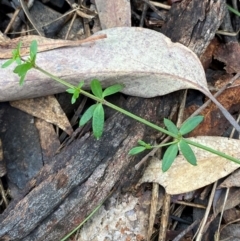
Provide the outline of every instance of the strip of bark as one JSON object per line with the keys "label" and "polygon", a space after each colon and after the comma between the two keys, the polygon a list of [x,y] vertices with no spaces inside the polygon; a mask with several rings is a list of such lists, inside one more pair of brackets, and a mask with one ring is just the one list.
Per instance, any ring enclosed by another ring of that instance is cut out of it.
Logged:
{"label": "strip of bark", "polygon": [[[82,139],[75,141],[54,158],[52,165],[46,165],[40,172],[37,177],[32,180],[26,189],[24,195],[10,205],[5,211],[0,219],[0,236],[1,240],[43,240],[48,241],[58,240],[83,220],[98,203],[105,199],[112,189],[119,183],[120,187],[128,185],[136,182],[144,169],[144,165],[138,172],[134,168],[135,164],[141,159],[141,156],[130,158],[128,154],[129,149],[136,145],[138,140],[153,141],[156,137],[157,132],[127,117],[120,114],[116,114],[106,122],[105,133],[99,141],[95,140],[93,136],[89,135]],[[172,107],[179,99],[178,93],[163,97],[150,99],[129,98],[127,109],[133,112],[138,112],[139,115],[153,122],[160,124],[163,117],[167,117]]]}

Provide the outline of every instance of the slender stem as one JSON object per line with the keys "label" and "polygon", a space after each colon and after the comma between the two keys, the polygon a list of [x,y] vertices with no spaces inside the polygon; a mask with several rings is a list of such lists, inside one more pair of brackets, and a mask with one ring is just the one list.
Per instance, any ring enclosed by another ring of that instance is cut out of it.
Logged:
{"label": "slender stem", "polygon": [[[97,97],[81,89],[80,92],[82,94],[92,99],[105,105],[134,119],[150,127],[175,138],[178,138],[178,136],[170,132],[165,129],[158,126],[144,119],[125,110],[117,106],[110,103],[103,99]],[[39,67],[35,65],[34,69],[35,68],[45,74],[51,78],[64,85],[68,87],[73,89],[77,89],[75,86],[53,75]]]}
{"label": "slender stem", "polygon": [[216,150],[204,145],[195,142],[184,138],[185,141],[189,144],[193,146],[195,146],[199,148],[207,151],[222,157],[230,160],[238,164],[240,164],[240,160],[237,159],[233,157],[222,152]]}
{"label": "slender stem", "polygon": [[73,85],[55,76],[48,72],[36,65],[33,67],[38,70],[51,78],[64,85],[70,88],[75,89],[77,88]]}
{"label": "slender stem", "polygon": [[[165,129],[158,126],[144,119],[125,110],[117,106],[112,104],[101,98],[99,98],[81,89],[82,90],[80,90],[75,86],[55,76],[44,70],[38,66],[35,65],[34,68],[38,70],[60,83],[70,88],[74,89],[79,90],[81,94],[82,94],[96,101],[105,105],[134,119],[150,127],[176,139],[179,139],[179,136],[170,132]],[[195,142],[184,138],[185,141],[189,144],[217,155],[230,160],[236,163],[240,164],[240,160],[237,159],[231,156],[224,153],[211,148]],[[168,143],[164,145],[168,145],[170,144]],[[176,142],[175,141],[173,143],[169,143],[172,144]]]}
{"label": "slender stem", "polygon": [[167,146],[178,143],[179,141],[180,140],[177,140],[163,144],[158,145],[156,146],[152,146],[152,148],[160,148],[166,146]]}

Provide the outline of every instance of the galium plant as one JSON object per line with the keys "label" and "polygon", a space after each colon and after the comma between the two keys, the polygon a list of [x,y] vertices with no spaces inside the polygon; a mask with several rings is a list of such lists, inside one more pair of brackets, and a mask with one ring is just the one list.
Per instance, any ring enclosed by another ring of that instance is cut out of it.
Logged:
{"label": "galium plant", "polygon": [[69,89],[65,90],[72,95],[71,103],[75,103],[80,94],[84,95],[96,101],[96,103],[89,107],[82,116],[79,122],[80,127],[92,119],[92,127],[94,136],[98,139],[101,137],[104,127],[104,111],[103,104],[118,111],[136,120],[173,138],[173,141],[163,144],[157,146],[153,146],[144,142],[143,140],[138,140],[138,145],[129,151],[129,155],[134,155],[153,148],[158,147],[168,146],[164,154],[162,162],[162,170],[167,171],[171,166],[179,152],[180,151],[188,162],[193,165],[197,165],[197,160],[195,155],[191,148],[191,145],[197,147],[215,154],[230,160],[236,163],[240,164],[240,160],[237,159],[231,156],[208,147],[184,138],[183,136],[189,133],[197,127],[203,120],[203,116],[197,116],[187,119],[178,129],[172,121],[168,119],[164,119],[165,129],[116,106],[105,100],[105,97],[116,93],[122,90],[124,86],[120,84],[113,85],[103,90],[100,81],[96,79],[92,80],[90,85],[92,94],[82,89],[84,82],[82,81],[76,86],[73,85],[55,76],[36,65],[37,49],[37,41],[32,41],[30,48],[30,55],[27,59],[23,59],[20,52],[21,48],[21,43],[19,43],[16,49],[12,51],[12,58],[3,64],[2,68],[8,67],[10,65],[15,62],[17,65],[13,71],[15,73],[20,77],[19,85],[23,85],[27,72],[33,68],[40,71],[54,80],[64,85]]}

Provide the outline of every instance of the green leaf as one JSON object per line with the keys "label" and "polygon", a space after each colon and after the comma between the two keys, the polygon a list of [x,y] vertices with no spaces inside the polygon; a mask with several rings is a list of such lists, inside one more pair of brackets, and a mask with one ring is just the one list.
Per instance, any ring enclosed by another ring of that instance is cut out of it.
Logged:
{"label": "green leaf", "polygon": [[15,59],[15,60],[18,65],[20,65],[22,62],[21,58],[20,57],[20,56]]}
{"label": "green leaf", "polygon": [[23,85],[25,76],[26,76],[28,69],[29,71],[32,67],[32,64],[28,62],[24,63],[20,65],[16,66],[16,68],[12,71],[15,73],[19,75],[20,79],[20,80],[19,84],[22,85]]}
{"label": "green leaf", "polygon": [[162,162],[162,171],[165,172],[169,169],[176,157],[178,152],[178,144],[176,143],[177,144],[173,144],[168,147],[164,154]]}
{"label": "green leaf", "polygon": [[98,140],[101,136],[103,132],[104,122],[104,111],[103,107],[101,103],[98,103],[93,113],[93,118],[92,123],[93,133],[94,135],[97,139]]}
{"label": "green leaf", "polygon": [[180,151],[181,151],[183,155],[189,163],[196,166],[197,164],[196,156],[195,155],[191,148],[186,141],[182,139],[179,143]]}
{"label": "green leaf", "polygon": [[3,63],[1,67],[4,68],[8,67],[9,66],[14,62],[16,61],[14,59],[10,59],[8,60],[4,63]]}
{"label": "green leaf", "polygon": [[26,74],[20,76],[19,84],[21,87],[24,83],[25,78]]}
{"label": "green leaf", "polygon": [[34,40],[31,42],[30,49],[30,58],[32,63],[35,63],[35,61],[37,53],[37,42],[38,41]]}
{"label": "green leaf", "polygon": [[73,94],[76,90],[77,89],[70,88],[65,91],[71,94]]}
{"label": "green leaf", "polygon": [[151,144],[145,143],[144,141],[140,140],[139,139],[138,143],[140,146],[144,146],[146,150],[147,149],[152,149],[153,148]]}
{"label": "green leaf", "polygon": [[37,49],[38,45],[37,47],[37,42],[38,41],[34,40],[31,42],[30,49],[30,54],[35,55],[37,54]]}
{"label": "green leaf", "polygon": [[20,50],[22,43],[23,42],[19,42],[17,46],[17,48],[12,51],[12,59],[13,59],[18,63],[16,64],[21,64]]}
{"label": "green leaf", "polygon": [[171,120],[164,118],[164,124],[167,128],[169,132],[170,131],[172,133],[177,135],[179,131],[177,127]]}
{"label": "green leaf", "polygon": [[97,104],[93,104],[95,105],[90,106],[84,113],[81,118],[79,124],[79,126],[83,126],[84,125],[92,118],[94,111],[97,106]]}
{"label": "green leaf", "polygon": [[76,101],[76,99],[73,93],[71,100],[71,104],[74,104]]}
{"label": "green leaf", "polygon": [[203,121],[204,117],[202,116],[196,116],[191,118],[190,118],[185,121],[182,125],[179,131],[180,134],[183,135],[184,135],[192,131],[193,130]]}
{"label": "green leaf", "polygon": [[118,84],[114,85],[113,85],[109,87],[104,90],[102,96],[103,98],[110,95],[114,94],[120,91],[124,88],[124,85]]}
{"label": "green leaf", "polygon": [[127,154],[131,155],[135,155],[140,153],[144,151],[145,150],[147,149],[143,146],[138,146],[133,148],[129,151],[130,152]]}
{"label": "green leaf", "polygon": [[78,90],[76,90],[73,94],[73,95],[75,99],[75,100],[79,98],[79,94],[80,94]]}
{"label": "green leaf", "polygon": [[81,89],[84,84],[84,81],[82,81],[78,84],[77,88],[80,89]]}
{"label": "green leaf", "polygon": [[95,79],[91,81],[91,90],[96,97],[103,98],[102,95],[102,88],[100,83],[99,80]]}
{"label": "green leaf", "polygon": [[31,63],[27,62],[25,63],[24,63],[20,65],[16,66],[16,68],[12,71],[15,73],[19,75],[20,76],[21,76],[27,73],[28,70],[32,68],[32,67]]}
{"label": "green leaf", "polygon": [[142,146],[146,146],[148,144],[144,142],[145,141],[140,140],[139,139],[138,144]]}

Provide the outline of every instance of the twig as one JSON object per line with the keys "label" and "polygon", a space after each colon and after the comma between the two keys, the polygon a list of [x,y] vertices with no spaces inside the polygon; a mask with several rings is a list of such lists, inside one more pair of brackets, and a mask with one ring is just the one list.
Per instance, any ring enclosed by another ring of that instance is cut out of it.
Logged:
{"label": "twig", "polygon": [[143,27],[145,18],[146,18],[146,14],[148,9],[148,7],[147,3],[144,3],[141,17],[139,27]]}
{"label": "twig", "polygon": [[214,236],[215,237],[215,241],[219,241],[220,235],[220,231],[221,223],[223,215],[225,209],[226,203],[229,193],[230,188],[228,187],[226,191],[224,199],[224,203],[223,203],[220,217],[219,221],[218,228]]}
{"label": "twig", "polygon": [[182,239],[187,233],[200,223],[200,220],[198,219],[196,220],[184,230],[171,241],[178,241]]}
{"label": "twig", "polygon": [[141,0],[146,3],[147,3],[152,10],[159,16],[160,16],[164,21],[166,17],[152,4],[149,0]]}
{"label": "twig", "polygon": [[151,2],[154,6],[162,8],[166,10],[168,10],[172,8],[170,7],[172,6],[161,3],[153,1],[150,1],[150,4]]}
{"label": "twig", "polygon": [[217,185],[217,181],[216,181],[213,186],[210,197],[209,196],[209,200],[208,205],[206,210],[202,221],[201,222],[200,229],[199,227],[198,233],[196,239],[196,241],[201,241],[202,239],[203,232],[205,224],[206,224],[207,220],[212,204],[215,193],[215,192]]}
{"label": "twig", "polygon": [[25,2],[23,1],[25,0],[19,0],[23,10],[27,17],[30,22],[33,26],[40,36],[45,36],[44,32],[42,30],[38,29],[37,25],[35,21],[32,17]]}
{"label": "twig", "polygon": [[157,183],[153,183],[152,192],[151,206],[150,208],[149,221],[147,235],[147,241],[150,241],[153,231],[153,228],[156,214],[157,210],[158,198],[159,188],[159,184]]}
{"label": "twig", "polygon": [[169,194],[165,193],[165,195],[162,211],[161,219],[161,223],[160,223],[161,225],[159,234],[158,241],[165,241],[166,239],[167,228],[168,224],[170,209],[170,204],[171,196]]}

